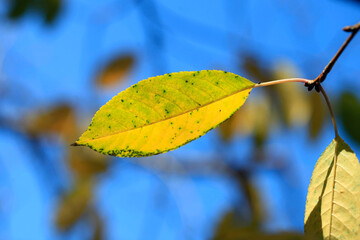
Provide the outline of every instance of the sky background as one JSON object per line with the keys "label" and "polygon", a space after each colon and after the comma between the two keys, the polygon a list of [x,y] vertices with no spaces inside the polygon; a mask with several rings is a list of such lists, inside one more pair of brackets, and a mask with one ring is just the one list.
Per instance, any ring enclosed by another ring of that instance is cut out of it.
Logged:
{"label": "sky background", "polygon": [[[232,72],[258,82],[245,66],[250,56],[257,60],[261,69],[289,71],[297,77],[312,79],[318,75],[348,36],[341,28],[360,22],[360,5],[357,1],[323,0],[313,1],[255,0],[247,1],[213,0],[209,1],[119,0],[88,1],[83,0],[65,0],[53,24],[46,24],[38,12],[31,10],[15,21],[7,19],[8,1],[0,4],[0,128],[0,239],[91,239],[93,231],[87,220],[80,220],[66,231],[60,231],[54,222],[62,195],[71,190],[78,181],[67,165],[70,149],[69,142],[54,134],[42,133],[33,138],[26,127],[31,118],[60,104],[67,104],[74,109],[77,127],[72,142],[86,129],[96,111],[116,94],[142,79],[171,72],[216,69]],[[211,239],[224,213],[234,208],[248,220],[248,202],[232,177],[216,172],[192,173],[188,166],[192,164],[206,166],[208,162],[220,159],[229,167],[251,171],[249,180],[259,194],[264,216],[259,229],[268,232],[293,231],[302,232],[307,189],[316,160],[335,137],[328,113],[326,109],[323,129],[316,140],[309,140],[308,119],[287,127],[275,115],[262,148],[264,162],[252,161],[256,149],[251,134],[238,134],[229,142],[224,143],[215,130],[177,150],[150,158],[132,159],[111,158],[111,164],[105,172],[96,176],[91,202],[103,224],[103,239]],[[356,36],[334,67],[323,85],[335,107],[344,91],[349,91],[359,98],[360,84],[360,36]],[[129,73],[110,88],[101,88],[96,83],[98,75],[110,59],[127,55],[132,56],[134,62]],[[245,105],[269,101],[264,89],[254,89]],[[360,153],[360,145],[352,139],[338,119],[340,134],[356,153]],[[311,94],[298,83],[299,94],[308,100]],[[263,122],[271,122],[260,113],[253,118]],[[310,110],[299,109],[297,117],[308,115]]]}

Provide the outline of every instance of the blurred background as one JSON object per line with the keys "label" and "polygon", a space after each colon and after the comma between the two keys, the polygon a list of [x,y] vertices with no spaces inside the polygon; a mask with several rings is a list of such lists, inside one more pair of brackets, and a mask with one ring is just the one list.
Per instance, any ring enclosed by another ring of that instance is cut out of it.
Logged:
{"label": "blurred background", "polygon": [[[243,107],[231,118],[205,136],[175,151],[151,157],[132,159],[123,159],[101,155],[87,148],[68,146],[85,131],[96,111],[116,94],[142,79],[171,72],[217,69],[233,72],[256,82],[292,77],[315,78],[322,70],[348,36],[341,28],[360,22],[360,1],[342,0],[294,1],[278,0],[269,1],[251,0],[172,1],[160,0],[9,0],[0,2],[0,239],[122,239],[126,240],[149,239],[188,239],[192,240],[211,239],[302,239],[304,214],[307,190],[314,166],[321,153],[332,140],[334,133],[328,111],[321,96],[315,92],[309,92],[300,84],[287,84],[254,90]],[[360,35],[355,37],[336,64],[323,85],[331,100],[336,113],[341,136],[360,155]]]}

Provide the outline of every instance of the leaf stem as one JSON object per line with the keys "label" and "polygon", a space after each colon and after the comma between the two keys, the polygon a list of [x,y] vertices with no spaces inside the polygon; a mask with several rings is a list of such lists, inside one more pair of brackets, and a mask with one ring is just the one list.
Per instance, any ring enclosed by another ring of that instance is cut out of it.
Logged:
{"label": "leaf stem", "polygon": [[335,119],[335,117],[331,106],[330,101],[325,91],[321,85],[319,85],[320,90],[325,99],[326,102],[330,113],[331,115],[332,120],[334,128],[335,134],[335,138],[338,138],[339,136],[337,126]]}
{"label": "leaf stem", "polygon": [[285,79],[277,80],[266,82],[261,82],[257,84],[255,84],[254,88],[261,87],[269,86],[274,85],[285,83],[295,82],[308,83],[308,85],[311,81],[311,80],[300,78],[288,78],[290,79]]}
{"label": "leaf stem", "polygon": [[316,83],[317,82],[321,83],[326,79],[327,75],[331,70],[334,65],[342,53],[348,45],[359,30],[360,28],[360,22],[352,26],[347,26],[342,29],[346,32],[351,32],[350,36],[349,36],[331,60],[326,66],[323,71],[319,74],[317,78],[313,80],[309,83],[305,86],[307,86],[309,91],[312,90],[312,89]]}

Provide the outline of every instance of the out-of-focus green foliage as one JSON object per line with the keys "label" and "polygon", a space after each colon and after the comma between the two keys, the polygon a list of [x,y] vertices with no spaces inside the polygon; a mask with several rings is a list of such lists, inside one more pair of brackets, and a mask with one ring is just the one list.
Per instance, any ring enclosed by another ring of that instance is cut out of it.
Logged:
{"label": "out-of-focus green foliage", "polygon": [[360,144],[360,102],[358,98],[353,94],[349,92],[344,92],[341,96],[338,106],[339,111],[339,115],[342,122],[342,124],[347,134],[355,141],[359,144]]}
{"label": "out-of-focus green foliage", "polygon": [[305,240],[304,236],[299,233],[295,233],[287,232],[271,234],[272,233],[265,233],[259,229],[246,226],[243,226],[241,221],[239,221],[237,213],[233,210],[234,211],[229,211],[223,215],[223,217],[219,223],[213,238],[213,240],[271,240]]}
{"label": "out-of-focus green foliage", "polygon": [[50,24],[54,22],[58,16],[62,8],[63,3],[62,0],[8,0],[7,5],[8,3],[8,8],[7,13],[8,17],[13,20],[17,20],[24,16],[25,14],[32,13],[40,14],[43,19],[45,23]]}

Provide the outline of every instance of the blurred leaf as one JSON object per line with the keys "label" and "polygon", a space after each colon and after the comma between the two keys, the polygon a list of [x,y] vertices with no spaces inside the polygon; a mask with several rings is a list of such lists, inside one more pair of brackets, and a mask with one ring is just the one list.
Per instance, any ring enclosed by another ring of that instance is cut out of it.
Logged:
{"label": "blurred leaf", "polygon": [[163,153],[177,148],[200,137],[224,121],[243,105],[254,85],[252,82],[235,74],[216,70],[205,70],[197,72],[185,72],[173,73],[146,79],[121,92],[100,109],[95,115],[88,129],[74,145],[83,145],[105,154],[123,157],[133,157],[148,156]]}
{"label": "blurred leaf", "polygon": [[239,184],[240,188],[240,192],[243,192],[244,197],[246,198],[250,208],[251,212],[251,223],[248,225],[252,228],[258,228],[262,222],[264,217],[263,214],[263,210],[264,210],[257,190],[251,182],[250,179],[249,172],[247,171],[238,171],[240,170],[236,171],[236,179]]}
{"label": "blurred leaf", "polygon": [[46,23],[52,23],[56,18],[61,10],[62,2],[61,0],[10,0],[7,15],[10,19],[16,20],[24,16],[26,13],[31,12],[40,13],[43,17]]}
{"label": "blurred leaf", "polygon": [[76,120],[74,111],[72,107],[68,105],[64,104],[63,105],[59,105],[52,108],[46,111],[40,112],[33,115],[28,118],[25,124],[28,131],[31,135],[39,135],[53,133],[59,134],[60,136],[69,141],[73,141],[74,137],[76,133]]}
{"label": "blurred leaf", "polygon": [[360,226],[359,222],[360,216],[360,164],[354,153],[350,148],[340,137],[336,137],[321,155],[316,164],[311,180],[308,191],[305,214],[305,235],[317,239],[335,239],[340,240],[357,239],[360,234]]}
{"label": "blurred leaf", "polygon": [[132,68],[134,63],[134,57],[131,55],[119,55],[121,56],[117,56],[109,61],[101,71],[97,78],[97,84],[102,87],[111,87],[123,80],[124,80]]}
{"label": "blurred leaf", "polygon": [[70,228],[81,218],[85,211],[87,209],[92,197],[93,182],[89,179],[82,181],[78,182],[74,189],[70,192],[63,196],[60,202],[57,210],[56,219],[56,224],[58,229],[62,231],[68,230]]}
{"label": "blurred leaf", "polygon": [[310,102],[311,112],[310,117],[309,134],[312,139],[316,139],[323,128],[323,124],[325,120],[325,112],[326,106],[325,106],[323,101],[321,98],[320,94],[315,91],[311,91],[313,92],[310,92],[311,97],[310,98]]}
{"label": "blurred leaf", "polygon": [[87,151],[87,149],[81,148],[70,148],[70,156],[68,160],[68,164],[73,173],[77,176],[81,178],[88,178],[104,172],[108,169],[109,164],[111,160],[107,158],[103,155],[93,151]]}
{"label": "blurred leaf", "polygon": [[256,105],[253,108],[253,121],[255,122],[254,133],[254,143],[256,148],[261,148],[266,140],[268,136],[269,130],[271,126],[271,111],[270,102],[268,99],[264,99],[266,100],[260,102]]}
{"label": "blurred leaf", "polygon": [[103,219],[99,216],[98,212],[93,209],[91,212],[91,216],[93,224],[93,234],[91,239],[94,240],[100,240],[104,239],[104,223]]}
{"label": "blurred leaf", "polygon": [[258,229],[248,228],[250,227],[239,226],[239,223],[236,218],[236,213],[233,211],[229,211],[224,215],[217,228],[213,238],[215,240],[303,240],[305,239],[303,235],[299,233],[283,232],[284,233],[269,234],[263,233]]}
{"label": "blurred leaf", "polygon": [[[310,107],[308,97],[307,97],[303,88],[299,87],[299,83],[288,83],[286,84],[280,84],[273,87],[277,94],[280,99],[279,103],[282,116],[285,124],[290,127],[293,126],[305,125],[309,121],[310,117]],[[298,76],[297,71],[293,65],[287,62],[276,65],[273,71],[273,75],[275,79],[282,79],[291,78],[295,76]]]}
{"label": "blurred leaf", "polygon": [[360,102],[355,95],[349,92],[346,92],[342,94],[342,95],[339,102],[339,113],[342,124],[347,134],[355,141],[359,144],[360,144]]}
{"label": "blurred leaf", "polygon": [[17,19],[24,15],[27,10],[28,12],[29,7],[31,6],[31,2],[33,2],[34,1],[26,0],[11,0],[8,12],[8,17],[11,19]]}
{"label": "blurred leaf", "polygon": [[55,22],[54,21],[58,15],[62,6],[62,1],[60,0],[44,0],[39,6],[39,8],[43,13],[44,18],[45,22],[49,24],[53,22]]}
{"label": "blurred leaf", "polygon": [[248,54],[241,55],[242,63],[241,69],[245,70],[252,78],[255,81],[266,82],[273,79],[272,74],[266,66],[264,67],[261,66],[261,63],[259,59],[253,54]]}
{"label": "blurred leaf", "polygon": [[221,138],[226,142],[230,141],[234,135],[239,134],[243,135],[244,136],[252,134],[255,125],[254,122],[254,118],[252,108],[252,102],[249,102],[249,103],[245,105],[237,111],[228,119],[221,124],[219,125],[218,130],[219,133]]}

